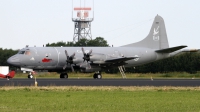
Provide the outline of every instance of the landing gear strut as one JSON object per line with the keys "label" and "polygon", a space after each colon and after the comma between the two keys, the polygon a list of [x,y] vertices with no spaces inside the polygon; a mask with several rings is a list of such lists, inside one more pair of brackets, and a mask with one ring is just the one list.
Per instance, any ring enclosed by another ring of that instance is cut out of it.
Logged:
{"label": "landing gear strut", "polygon": [[100,71],[98,72],[96,72],[93,76],[94,79],[102,79],[102,76]]}
{"label": "landing gear strut", "polygon": [[66,73],[61,73],[60,76],[60,78],[66,78],[67,79],[68,78],[68,74]]}

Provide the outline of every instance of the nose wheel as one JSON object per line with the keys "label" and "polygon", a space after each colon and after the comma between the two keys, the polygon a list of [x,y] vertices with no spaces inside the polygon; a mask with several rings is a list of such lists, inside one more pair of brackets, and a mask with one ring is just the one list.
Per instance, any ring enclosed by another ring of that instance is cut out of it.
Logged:
{"label": "nose wheel", "polygon": [[93,77],[95,79],[102,79],[102,77],[101,72],[98,72],[94,74]]}
{"label": "nose wheel", "polygon": [[28,76],[29,79],[32,79],[33,77],[32,73],[29,73]]}

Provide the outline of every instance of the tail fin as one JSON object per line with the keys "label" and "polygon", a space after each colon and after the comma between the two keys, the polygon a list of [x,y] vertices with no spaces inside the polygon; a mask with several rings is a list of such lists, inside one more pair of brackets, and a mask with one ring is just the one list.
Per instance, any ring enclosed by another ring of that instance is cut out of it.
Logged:
{"label": "tail fin", "polygon": [[147,37],[141,41],[139,41],[139,42],[126,45],[122,46],[123,47],[145,47],[155,49],[162,49],[169,48],[168,40],[165,27],[164,21],[162,17],[158,15],[155,18],[150,31]]}
{"label": "tail fin", "polygon": [[12,71],[7,74],[7,75],[9,78],[13,78],[15,75],[15,71]]}

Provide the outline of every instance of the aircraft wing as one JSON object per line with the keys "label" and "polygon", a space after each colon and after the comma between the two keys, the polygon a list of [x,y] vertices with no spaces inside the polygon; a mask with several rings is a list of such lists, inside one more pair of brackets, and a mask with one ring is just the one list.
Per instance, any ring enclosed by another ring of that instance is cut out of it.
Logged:
{"label": "aircraft wing", "polygon": [[127,61],[132,59],[139,58],[138,56],[136,57],[126,57],[114,58],[105,60],[105,62],[114,63]]}
{"label": "aircraft wing", "polygon": [[174,47],[163,49],[157,50],[154,52],[161,53],[172,53],[173,52],[181,49],[186,47],[188,46],[183,45],[181,46]]}
{"label": "aircraft wing", "polygon": [[95,64],[108,65],[106,64],[110,65],[110,64],[114,65],[118,65],[118,66],[126,64],[125,61],[132,60],[133,59],[140,58],[138,56],[135,56],[131,57],[122,57],[116,58],[112,58],[102,61],[94,61],[90,64],[92,65]]}

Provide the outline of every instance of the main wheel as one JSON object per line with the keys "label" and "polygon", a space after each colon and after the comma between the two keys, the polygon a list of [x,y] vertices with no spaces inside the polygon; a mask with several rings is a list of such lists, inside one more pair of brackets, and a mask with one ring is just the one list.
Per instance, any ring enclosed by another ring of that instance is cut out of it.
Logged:
{"label": "main wheel", "polygon": [[60,76],[60,78],[68,78],[68,74],[66,73],[61,73]]}
{"label": "main wheel", "polygon": [[30,79],[34,78],[32,77],[34,76],[29,74],[28,77]]}
{"label": "main wheel", "polygon": [[68,79],[66,78],[68,78],[68,74],[66,73],[64,73],[64,78]]}
{"label": "main wheel", "polygon": [[93,76],[94,79],[97,79],[97,75],[96,72]]}
{"label": "main wheel", "polygon": [[63,78],[63,74],[61,72],[60,77],[61,78]]}
{"label": "main wheel", "polygon": [[97,79],[102,79],[102,75],[101,74],[97,74]]}
{"label": "main wheel", "polygon": [[95,73],[93,76],[94,79],[101,79],[102,77],[102,75],[98,73]]}

